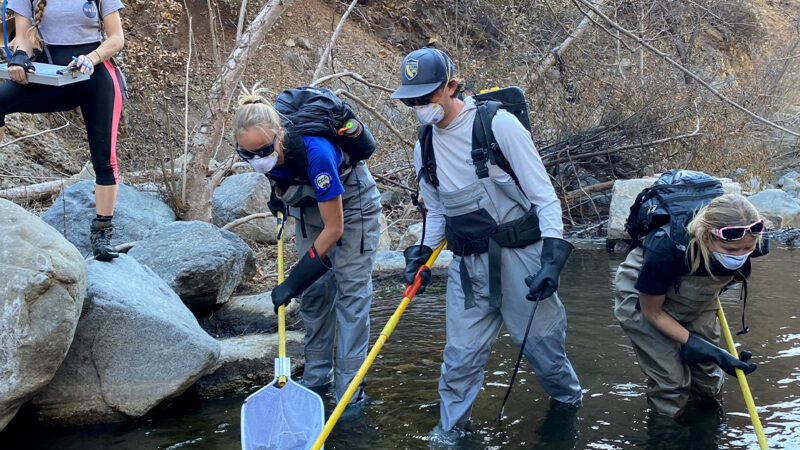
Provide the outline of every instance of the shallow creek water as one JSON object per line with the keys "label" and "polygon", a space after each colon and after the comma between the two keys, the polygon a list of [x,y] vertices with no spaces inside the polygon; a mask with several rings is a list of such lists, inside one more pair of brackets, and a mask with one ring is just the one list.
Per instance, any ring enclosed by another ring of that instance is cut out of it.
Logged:
{"label": "shallow creek water", "polygon": [[[628,340],[613,316],[613,274],[623,256],[597,251],[575,251],[563,273],[560,294],[568,314],[567,351],[584,389],[584,405],[576,416],[548,414],[549,402],[524,361],[505,411],[506,419],[501,423],[495,420],[518,353],[503,329],[487,366],[484,386],[473,408],[473,434],[462,441],[459,448],[623,449],[628,448],[758,448],[737,380],[726,378],[724,411],[720,414],[698,411],[689,415],[682,427],[649,420],[644,392],[646,384]],[[332,449],[358,449],[427,448],[426,434],[438,421],[437,385],[444,341],[444,280],[440,275],[438,284],[412,302],[368,374],[367,393],[374,398],[361,421],[337,425],[325,448]],[[755,261],[746,312],[751,333],[734,337],[742,349],[750,350],[759,366],[748,378],[770,448],[800,449],[800,251],[775,249],[768,257]],[[184,408],[173,408],[150,419],[131,424],[49,430],[8,430],[0,435],[0,448],[97,449],[239,449],[239,410],[244,394],[204,401]],[[372,344],[400,300],[400,285],[380,287],[372,311]],[[733,331],[739,330],[741,309],[737,290],[723,296],[723,306]],[[335,406],[329,398],[328,411]]]}

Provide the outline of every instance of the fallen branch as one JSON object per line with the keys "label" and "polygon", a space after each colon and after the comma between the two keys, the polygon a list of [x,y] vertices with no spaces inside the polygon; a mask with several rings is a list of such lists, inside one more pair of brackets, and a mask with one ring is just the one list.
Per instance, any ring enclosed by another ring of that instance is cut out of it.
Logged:
{"label": "fallen branch", "polygon": [[378,174],[372,174],[374,178],[381,181],[382,182],[390,184],[396,187],[398,187],[410,193],[416,193],[416,191],[406,186]]}
{"label": "fallen branch", "polygon": [[22,186],[0,190],[0,197],[10,200],[43,200],[59,193],[63,187],[69,186],[83,180],[76,178],[67,178],[58,180],[35,184],[27,186]]}
{"label": "fallen branch", "polygon": [[271,216],[271,214],[263,213],[255,213],[235,220],[227,224],[222,227],[223,230],[229,230],[249,221],[256,219],[265,219]]}
{"label": "fallen branch", "polygon": [[612,188],[615,180],[610,180],[612,181],[603,182],[584,187],[583,188],[567,192],[564,196],[564,201],[568,202],[585,195],[589,196],[594,193],[605,191]]}
{"label": "fallen branch", "polygon": [[311,79],[313,87],[314,80],[317,80],[322,71],[325,64],[326,64],[335,41],[338,36],[345,21],[348,16],[359,0],[352,0],[347,10],[345,11],[332,35],[330,40],[321,57],[318,65]]}
{"label": "fallen branch", "polygon": [[[588,0],[571,0],[580,9],[579,3],[583,5],[600,17],[608,24],[653,53],[657,55],[673,66],[680,70],[687,76],[693,79],[720,99],[754,119],[774,128],[800,138],[800,133],[788,129],[756,114],[732,100],[728,98],[711,86],[701,78],[672,59],[667,55],[649,44],[643,39],[635,35],[630,31],[615,22],[603,13]],[[588,18],[590,14],[584,12]]]}

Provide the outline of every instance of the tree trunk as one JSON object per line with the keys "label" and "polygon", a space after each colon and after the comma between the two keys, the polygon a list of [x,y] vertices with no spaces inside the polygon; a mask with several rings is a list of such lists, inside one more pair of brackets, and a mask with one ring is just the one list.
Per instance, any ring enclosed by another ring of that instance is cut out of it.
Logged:
{"label": "tree trunk", "polygon": [[293,0],[269,0],[239,39],[222,67],[218,76],[209,91],[201,118],[189,136],[189,151],[186,163],[186,182],[185,203],[177,215],[184,220],[194,220],[211,221],[211,200],[214,189],[221,181],[225,171],[209,172],[208,165],[211,157],[220,143],[223,135],[231,101],[244,72],[248,61],[282,13],[292,4]]}

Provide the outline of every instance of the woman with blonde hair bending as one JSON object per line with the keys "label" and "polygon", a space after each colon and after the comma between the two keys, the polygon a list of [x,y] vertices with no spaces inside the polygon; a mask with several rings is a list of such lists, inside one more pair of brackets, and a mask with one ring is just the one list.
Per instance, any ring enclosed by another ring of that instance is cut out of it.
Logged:
{"label": "woman with blonde hair bending", "polygon": [[[335,393],[337,401],[341,397],[366,356],[369,336],[369,311],[372,299],[372,272],[380,231],[380,196],[372,177],[363,161],[352,164],[344,153],[330,141],[322,137],[298,135],[292,131],[292,125],[269,104],[258,88],[241,96],[233,124],[237,153],[258,172],[267,175],[272,185],[270,208],[275,214],[280,209],[296,219],[296,246],[300,259],[285,281],[272,291],[272,300],[276,310],[302,294],[300,313],[306,328],[303,385],[321,394],[326,392],[335,378]],[[362,385],[353,396],[345,412],[349,415],[359,415],[366,400]],[[336,367],[334,378],[333,364],[335,340],[336,344]]]}
{"label": "woman with blonde hair bending", "polygon": [[689,241],[685,251],[681,251],[668,233],[668,226],[660,228],[646,236],[643,245],[630,252],[627,258],[618,268],[614,282],[616,294],[614,313],[632,343],[641,369],[648,378],[647,399],[653,413],[673,418],[684,412],[690,397],[699,405],[708,404],[719,407],[724,379],[721,371],[734,375],[737,368],[748,374],[756,369],[756,364],[747,364],[747,353],[740,360],[717,346],[721,330],[716,318],[716,298],[725,287],[736,282],[746,283],[751,271],[750,258],[766,254],[768,246],[764,235],[764,221],[750,202],[739,194],[726,194],[716,198],[697,212],[687,227]]}

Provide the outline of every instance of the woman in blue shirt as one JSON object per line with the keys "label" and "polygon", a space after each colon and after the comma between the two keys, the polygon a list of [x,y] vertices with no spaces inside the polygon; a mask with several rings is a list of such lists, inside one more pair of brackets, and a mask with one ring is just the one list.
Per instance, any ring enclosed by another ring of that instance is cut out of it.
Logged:
{"label": "woman in blue shirt", "polygon": [[[335,379],[336,400],[341,397],[366,356],[369,336],[369,310],[372,299],[372,272],[380,230],[380,195],[364,161],[349,165],[347,155],[325,138],[295,135],[285,128],[283,118],[256,89],[240,98],[233,125],[238,154],[258,172],[266,174],[271,181],[273,202],[288,206],[288,214],[296,218],[296,245],[300,259],[285,281],[272,291],[272,300],[276,309],[303,293],[300,312],[306,328],[303,385],[323,393]],[[350,410],[360,411],[366,399],[361,386],[353,396],[349,406]],[[334,341],[336,341],[336,368],[333,372]]]}

